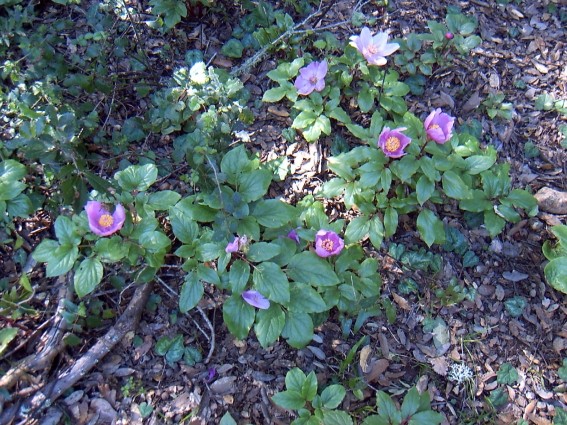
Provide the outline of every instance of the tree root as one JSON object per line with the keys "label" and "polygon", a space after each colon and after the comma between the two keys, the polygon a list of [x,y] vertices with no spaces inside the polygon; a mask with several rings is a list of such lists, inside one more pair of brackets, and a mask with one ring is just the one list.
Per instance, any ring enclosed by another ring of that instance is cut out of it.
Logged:
{"label": "tree root", "polygon": [[75,363],[38,391],[33,395],[9,408],[0,415],[0,425],[7,425],[13,423],[16,419],[21,420],[21,424],[29,423],[32,418],[40,418],[42,412],[49,407],[67,390],[81,379],[113,349],[116,344],[122,340],[127,333],[134,330],[137,326],[143,309],[153,288],[153,283],[148,283],[137,288],[128,306],[114,326],[79,359]]}

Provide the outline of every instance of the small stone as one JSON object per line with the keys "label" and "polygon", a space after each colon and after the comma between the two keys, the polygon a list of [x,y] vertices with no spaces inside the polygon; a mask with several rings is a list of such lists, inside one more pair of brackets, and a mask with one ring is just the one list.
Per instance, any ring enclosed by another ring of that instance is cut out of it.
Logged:
{"label": "small stone", "polygon": [[555,214],[567,214],[567,193],[555,190],[548,187],[543,187],[534,195],[538,202],[540,210]]}

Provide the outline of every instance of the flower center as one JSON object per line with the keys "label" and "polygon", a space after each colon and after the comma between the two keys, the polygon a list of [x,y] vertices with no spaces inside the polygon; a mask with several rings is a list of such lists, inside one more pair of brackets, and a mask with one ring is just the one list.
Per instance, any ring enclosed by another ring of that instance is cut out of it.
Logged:
{"label": "flower center", "polygon": [[437,124],[431,124],[429,127],[429,129],[437,129],[441,127]]}
{"label": "flower center", "polygon": [[377,53],[378,51],[378,46],[375,44],[370,44],[367,48],[368,52],[373,55]]}
{"label": "flower center", "polygon": [[112,216],[108,214],[103,214],[99,219],[98,224],[99,222],[99,225],[106,228],[112,226],[114,220]]}
{"label": "flower center", "polygon": [[309,78],[309,82],[314,85],[318,82],[318,78],[315,76],[313,76]]}
{"label": "flower center", "polygon": [[400,148],[401,144],[399,138],[392,136],[386,140],[385,147],[385,149],[389,152],[394,152],[398,150]]}
{"label": "flower center", "polygon": [[334,248],[334,245],[333,241],[329,239],[324,239],[326,240],[323,240],[321,245],[323,249],[324,249],[328,252],[332,252]]}

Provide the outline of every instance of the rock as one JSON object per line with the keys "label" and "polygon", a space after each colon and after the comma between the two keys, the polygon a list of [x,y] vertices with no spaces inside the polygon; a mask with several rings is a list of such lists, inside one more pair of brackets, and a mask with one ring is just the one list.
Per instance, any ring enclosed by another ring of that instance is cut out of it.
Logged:
{"label": "rock", "polygon": [[567,214],[567,193],[555,190],[548,187],[542,188],[534,195],[538,202],[539,209],[543,211],[555,214]]}

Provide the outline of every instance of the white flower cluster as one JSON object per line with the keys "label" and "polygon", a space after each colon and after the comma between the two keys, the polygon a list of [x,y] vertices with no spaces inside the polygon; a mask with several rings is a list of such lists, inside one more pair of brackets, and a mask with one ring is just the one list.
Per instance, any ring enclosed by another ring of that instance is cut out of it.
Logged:
{"label": "white flower cluster", "polygon": [[460,384],[473,378],[474,375],[472,370],[468,366],[463,363],[454,363],[450,366],[450,370],[448,375],[448,379],[458,384]]}

